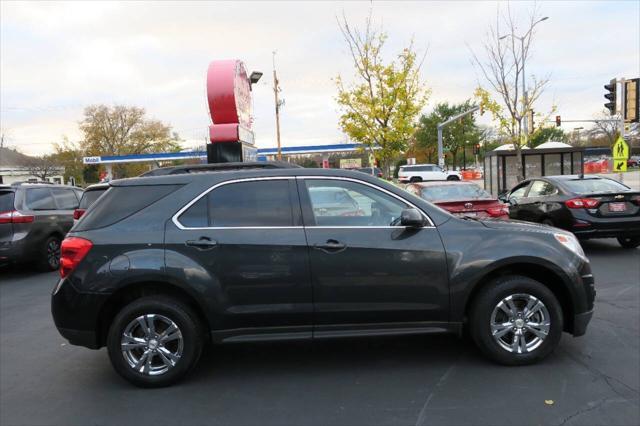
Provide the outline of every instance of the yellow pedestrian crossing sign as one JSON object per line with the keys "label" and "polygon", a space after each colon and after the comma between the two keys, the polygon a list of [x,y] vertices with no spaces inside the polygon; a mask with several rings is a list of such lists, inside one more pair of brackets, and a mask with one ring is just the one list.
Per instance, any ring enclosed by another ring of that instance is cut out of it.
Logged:
{"label": "yellow pedestrian crossing sign", "polygon": [[627,170],[627,159],[614,159],[613,166],[613,172],[626,172]]}
{"label": "yellow pedestrian crossing sign", "polygon": [[627,172],[627,160],[629,157],[629,147],[622,137],[619,137],[612,147],[613,167],[613,172]]}
{"label": "yellow pedestrian crossing sign", "polygon": [[615,159],[625,159],[625,160],[629,158],[629,147],[622,137],[619,137],[613,146],[612,151],[612,157]]}

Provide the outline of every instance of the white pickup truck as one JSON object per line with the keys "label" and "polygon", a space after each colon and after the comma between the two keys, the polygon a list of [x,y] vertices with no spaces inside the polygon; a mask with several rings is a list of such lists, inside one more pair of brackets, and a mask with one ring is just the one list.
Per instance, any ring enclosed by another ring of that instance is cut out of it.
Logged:
{"label": "white pickup truck", "polygon": [[404,183],[426,181],[439,181],[446,180],[450,181],[455,180],[461,180],[461,174],[456,171],[445,171],[437,165],[431,164],[419,164],[415,165],[409,165],[401,166],[399,170],[398,177],[399,182]]}

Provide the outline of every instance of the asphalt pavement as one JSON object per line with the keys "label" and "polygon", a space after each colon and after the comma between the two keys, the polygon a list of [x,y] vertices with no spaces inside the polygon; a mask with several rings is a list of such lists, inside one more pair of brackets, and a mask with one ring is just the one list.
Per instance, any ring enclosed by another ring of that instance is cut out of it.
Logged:
{"label": "asphalt pavement", "polygon": [[105,349],[94,351],[69,345],[56,331],[50,315],[50,293],[56,281],[56,273],[38,274],[24,269],[0,270],[0,425],[246,425],[536,425],[639,425],[640,417],[640,250],[622,250],[613,239],[582,243],[592,263],[597,288],[596,311],[586,335],[578,339],[565,334],[557,351],[540,364],[526,367],[502,367],[485,360],[469,341],[446,335],[361,339],[346,339],[308,343],[241,344],[209,347],[195,371],[183,382],[170,388],[145,390],[130,386],[111,369]]}

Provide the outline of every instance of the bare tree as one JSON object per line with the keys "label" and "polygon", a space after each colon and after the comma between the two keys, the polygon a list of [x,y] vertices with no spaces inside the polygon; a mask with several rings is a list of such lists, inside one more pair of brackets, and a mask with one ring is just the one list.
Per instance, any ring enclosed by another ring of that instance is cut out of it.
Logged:
{"label": "bare tree", "polygon": [[24,165],[28,171],[30,175],[34,176],[42,181],[46,181],[48,177],[62,173],[62,167],[59,166],[52,156],[46,156],[35,157],[31,157]]}
{"label": "bare tree", "polygon": [[[531,12],[524,26],[518,26],[508,4],[506,11],[502,14],[498,8],[495,24],[489,26],[486,39],[483,45],[484,59],[480,59],[472,50],[473,62],[477,65],[489,88],[497,99],[493,100],[489,91],[480,87],[476,92],[484,108],[490,111],[499,124],[500,131],[507,135],[513,145],[517,156],[516,167],[518,179],[523,180],[521,147],[526,143],[526,136],[523,129],[523,120],[541,95],[549,80],[547,76],[540,79],[532,75],[527,83],[527,93],[522,93],[520,85],[521,79],[526,78],[524,65],[530,58],[535,26],[545,18],[541,19],[535,9]],[[515,31],[524,31],[524,35],[517,35]]]}
{"label": "bare tree", "polygon": [[[603,112],[596,117],[595,128],[595,133],[603,135],[608,140],[609,146],[613,146],[619,135],[620,129],[620,115],[618,114],[612,116],[607,112]],[[617,121],[610,121],[615,120]]]}

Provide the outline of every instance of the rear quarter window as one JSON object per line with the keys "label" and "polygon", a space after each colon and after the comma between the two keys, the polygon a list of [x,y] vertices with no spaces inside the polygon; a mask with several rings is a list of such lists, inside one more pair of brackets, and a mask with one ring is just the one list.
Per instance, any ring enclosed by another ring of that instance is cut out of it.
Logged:
{"label": "rear quarter window", "polygon": [[49,188],[30,188],[26,190],[25,202],[27,209],[32,210],[56,210],[57,208],[53,197]]}
{"label": "rear quarter window", "polygon": [[51,191],[55,198],[58,209],[63,210],[72,210],[78,207],[79,202],[74,190],[72,189],[52,188]]}
{"label": "rear quarter window", "polygon": [[103,195],[98,202],[91,206],[85,215],[76,226],[73,230],[80,231],[84,231],[92,229],[103,228],[114,224],[136,213],[149,206],[178,189],[181,185],[145,185],[141,186],[119,186],[109,188]]}

